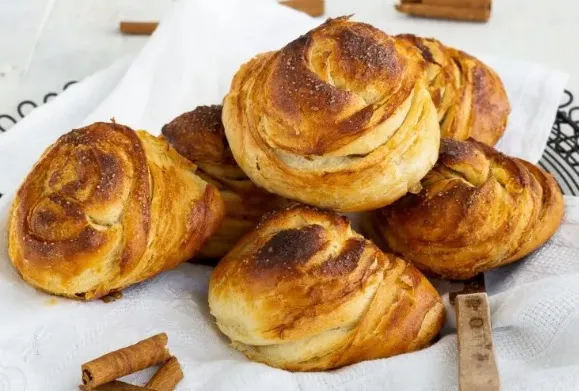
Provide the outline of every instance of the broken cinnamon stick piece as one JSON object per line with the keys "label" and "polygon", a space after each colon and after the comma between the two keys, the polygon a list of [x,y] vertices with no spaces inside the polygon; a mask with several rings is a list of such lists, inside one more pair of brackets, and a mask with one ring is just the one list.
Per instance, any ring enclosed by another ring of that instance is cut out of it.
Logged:
{"label": "broken cinnamon stick piece", "polygon": [[490,16],[490,8],[462,8],[447,6],[441,6],[418,3],[403,3],[395,6],[398,11],[414,16],[432,18],[468,21],[487,22]]}
{"label": "broken cinnamon stick piece", "polygon": [[179,363],[176,357],[171,357],[166,363],[162,365],[159,369],[148,382],[145,387],[149,388],[155,391],[173,391],[177,384],[182,380],[184,376]]}
{"label": "broken cinnamon stick piece", "polygon": [[314,17],[320,16],[324,14],[324,0],[280,0],[279,3],[294,9],[301,11]]}
{"label": "broken cinnamon stick piece", "polygon": [[158,22],[145,22],[125,21],[121,21],[119,25],[119,29],[122,33],[136,35],[151,35],[158,26]]}
{"label": "broken cinnamon stick piece", "polygon": [[155,391],[148,388],[134,385],[120,381],[112,381],[112,382],[101,385],[94,389],[94,391]]}
{"label": "broken cinnamon stick piece", "polygon": [[171,356],[166,346],[168,339],[166,333],[161,333],[130,346],[118,350],[104,355],[96,359],[82,365],[82,384],[86,390],[91,390],[98,386],[112,381],[124,376],[138,371],[148,367],[162,363],[168,360]]}

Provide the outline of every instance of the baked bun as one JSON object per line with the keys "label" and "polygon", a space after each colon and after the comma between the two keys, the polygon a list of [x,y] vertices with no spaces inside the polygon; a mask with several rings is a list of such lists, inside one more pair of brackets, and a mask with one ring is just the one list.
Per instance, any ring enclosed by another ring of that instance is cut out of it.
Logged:
{"label": "baked bun", "polygon": [[491,146],[496,144],[504,132],[510,110],[510,105],[503,85],[498,75],[490,68],[479,60],[459,50],[446,46],[434,39],[416,37],[408,34],[395,37],[418,48],[427,64],[427,79],[429,84],[428,88],[438,113],[442,137],[447,137],[459,140],[465,140],[470,137]]}
{"label": "baked bun", "polygon": [[425,272],[451,279],[469,279],[477,274],[520,259],[539,247],[553,235],[562,220],[564,206],[561,191],[552,176],[529,162],[506,156],[487,146],[474,140],[461,142],[450,139],[442,139],[440,159],[434,168],[422,181],[422,190],[417,194],[409,194],[393,204],[372,213],[373,230],[384,240],[387,247],[415,264]]}
{"label": "baked bun", "polygon": [[216,267],[211,277],[209,291],[209,306],[220,330],[231,339],[232,345],[251,359],[274,367],[299,371],[326,370],[366,360],[381,358],[416,350],[427,346],[443,325],[444,311],[440,296],[425,277],[414,267],[400,258],[381,252],[374,244],[352,230],[347,218],[332,213],[298,205],[277,212],[266,217],[256,229],[242,239],[235,247]]}
{"label": "baked bun", "polygon": [[207,242],[196,256],[196,258],[219,259],[227,253],[243,235],[255,227],[262,215],[273,210],[287,205],[288,201],[258,187],[251,182],[234,160],[225,135],[221,119],[222,106],[199,106],[193,111],[182,114],[163,127],[162,132],[164,136],[179,153],[197,165],[197,173],[202,179],[218,188],[224,201],[225,207],[225,217],[219,229]]}
{"label": "baked bun", "polygon": [[418,50],[404,42],[400,42],[367,24],[352,22],[344,17],[330,20],[292,42],[280,50],[259,55],[242,66],[233,79],[229,93],[224,100],[223,121],[233,155],[243,170],[255,183],[271,192],[312,205],[343,211],[371,210],[388,204],[402,196],[426,174],[436,161],[440,139],[440,133],[435,109],[423,79],[424,63]]}
{"label": "baked bun", "polygon": [[223,214],[223,204],[217,189],[195,175],[195,166],[177,153],[166,141],[154,137],[143,131],[135,132],[128,127],[113,123],[97,123],[63,135],[43,154],[21,186],[12,205],[9,227],[9,256],[24,280],[36,287],[53,294],[86,300],[94,299],[152,277],[189,259],[217,229]]}

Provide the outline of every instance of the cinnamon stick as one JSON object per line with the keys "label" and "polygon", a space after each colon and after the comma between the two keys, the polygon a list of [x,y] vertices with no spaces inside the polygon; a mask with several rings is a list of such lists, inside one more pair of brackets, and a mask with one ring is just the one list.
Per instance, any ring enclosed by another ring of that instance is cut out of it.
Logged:
{"label": "cinnamon stick", "polygon": [[294,9],[298,10],[315,17],[320,16],[324,14],[324,0],[280,0],[280,4],[287,6]]}
{"label": "cinnamon stick", "polygon": [[138,371],[148,367],[162,363],[168,360],[171,356],[166,346],[168,337],[165,333],[161,333],[130,346],[118,350],[104,355],[96,359],[82,365],[82,384],[86,390],[91,390],[98,386],[112,381],[124,376]]}
{"label": "cinnamon stick", "polygon": [[146,385],[145,387],[149,388],[155,391],[173,391],[177,384],[182,380],[184,376],[179,363],[176,357],[172,357],[156,372]]}
{"label": "cinnamon stick", "polygon": [[158,22],[145,22],[125,21],[121,21],[119,25],[119,30],[125,34],[138,35],[151,35],[158,26]]}
{"label": "cinnamon stick", "polygon": [[490,8],[463,8],[447,6],[442,6],[419,3],[404,3],[396,5],[396,9],[401,12],[414,16],[443,19],[469,21],[484,22],[488,21],[490,14]]}
{"label": "cinnamon stick", "polygon": [[94,389],[94,391],[155,391],[148,388],[134,385],[120,381],[112,381],[112,382],[101,385]]}
{"label": "cinnamon stick", "polygon": [[405,4],[412,3],[418,3],[431,5],[442,6],[449,6],[457,8],[489,8],[491,4],[491,0],[401,0],[401,3]]}

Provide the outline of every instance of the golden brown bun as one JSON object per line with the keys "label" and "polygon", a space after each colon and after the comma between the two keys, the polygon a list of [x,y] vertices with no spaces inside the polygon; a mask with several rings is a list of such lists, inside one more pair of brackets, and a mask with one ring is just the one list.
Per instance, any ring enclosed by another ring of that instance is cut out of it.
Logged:
{"label": "golden brown bun", "polygon": [[393,204],[374,212],[372,216],[374,229],[385,242],[388,248],[400,254],[426,272],[452,279],[468,279],[481,272],[518,260],[538,248],[554,234],[562,219],[564,206],[561,191],[552,176],[530,163],[516,158],[510,158],[475,140],[460,141],[442,139],[440,159],[434,169],[422,180],[422,190],[417,194],[409,194]]}
{"label": "golden brown bun", "polygon": [[417,49],[393,38],[367,24],[351,22],[345,17],[329,20],[278,51],[261,54],[242,66],[235,76],[224,102],[223,123],[235,159],[244,171],[255,183],[271,192],[309,204],[344,211],[370,210],[390,203],[402,196],[424,176],[437,160],[440,135],[435,109],[423,79],[424,63]]}
{"label": "golden brown bun", "polygon": [[136,132],[125,126],[113,123],[96,123],[64,135],[43,154],[21,186],[13,203],[9,227],[9,253],[14,265],[27,282],[49,293],[87,300],[97,298],[154,276],[189,259],[218,227],[223,215],[223,204],[217,189],[195,176],[195,166],[177,153],[167,142],[142,131]]}
{"label": "golden brown bun", "polygon": [[441,130],[442,137],[448,137],[459,140],[465,140],[470,137],[491,146],[495,145],[501,137],[505,129],[510,109],[509,101],[502,83],[498,75],[490,68],[479,60],[461,51],[446,46],[436,40],[405,34],[396,37],[418,48],[427,64],[427,78],[432,99],[437,109]]}
{"label": "golden brown bun", "polygon": [[203,179],[218,188],[224,201],[225,207],[225,217],[219,229],[207,242],[195,257],[201,259],[219,259],[227,253],[243,235],[255,227],[262,215],[273,210],[287,205],[288,201],[258,187],[251,182],[234,160],[226,138],[221,120],[222,106],[199,106],[193,111],[182,114],[163,127],[162,132],[164,136],[180,154],[184,156],[198,166],[197,174]]}
{"label": "golden brown bun", "polygon": [[332,213],[298,205],[267,216],[256,229],[242,239],[228,255],[218,264],[211,277],[209,291],[209,304],[218,326],[232,341],[232,345],[253,360],[284,369],[300,371],[326,370],[366,360],[381,358],[416,350],[427,346],[443,325],[444,311],[440,296],[425,277],[414,267],[400,258],[383,253],[374,244],[352,230],[347,218]]}

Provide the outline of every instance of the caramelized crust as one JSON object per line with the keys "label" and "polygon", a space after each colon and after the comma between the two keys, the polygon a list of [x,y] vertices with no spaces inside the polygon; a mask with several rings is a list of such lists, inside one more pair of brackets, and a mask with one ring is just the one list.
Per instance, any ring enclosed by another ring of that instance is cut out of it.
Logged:
{"label": "caramelized crust", "polygon": [[236,172],[241,173],[237,176],[244,176],[243,172],[238,169],[229,148],[221,119],[222,113],[222,105],[214,105],[210,106],[199,106],[192,111],[180,115],[167,124],[162,129],[162,134],[178,153],[195,163],[213,163],[218,167],[222,164]]}
{"label": "caramelized crust", "polygon": [[417,37],[413,35],[405,34],[396,38],[418,48],[427,64],[427,72],[428,88],[438,113],[442,136],[460,140],[465,140],[470,137],[491,146],[496,144],[504,132],[510,110],[510,105],[503,85],[497,74],[489,67],[477,59],[461,51],[446,46],[434,39]]}
{"label": "caramelized crust", "polygon": [[366,24],[352,22],[344,17],[328,21],[277,51],[258,55],[240,68],[233,80],[229,93],[224,101],[223,122],[233,155],[246,174],[257,184],[274,193],[309,204],[345,211],[369,210],[391,203],[419,181],[433,165],[437,157],[440,135],[434,107],[423,80],[424,63],[417,49]]}
{"label": "caramelized crust", "polygon": [[253,360],[284,369],[302,371],[324,370],[367,360],[381,358],[416,350],[427,346],[443,325],[444,311],[440,296],[424,276],[415,268],[400,258],[382,252],[374,244],[352,230],[347,219],[333,213],[298,205],[277,212],[265,217],[255,230],[243,238],[217,266],[211,277],[209,291],[209,304],[218,326],[232,341],[232,345]]}
{"label": "caramelized crust", "polygon": [[174,267],[190,258],[217,228],[223,215],[222,201],[216,188],[206,183],[195,175],[195,166],[179,155],[169,144],[142,131],[136,132],[127,127],[113,123],[97,123],[65,134],[43,154],[21,186],[13,203],[9,227],[9,253],[14,265],[27,282],[50,293],[87,300],[100,297],[151,277],[163,271]]}
{"label": "caramelized crust", "polygon": [[199,259],[219,259],[227,253],[243,235],[255,227],[262,215],[275,209],[286,206],[290,203],[281,197],[268,192],[258,187],[248,178],[237,164],[231,153],[224,131],[221,119],[222,106],[200,106],[190,112],[182,114],[163,127],[162,131],[163,135],[179,153],[197,165],[197,174],[204,180],[218,188],[225,204],[225,217],[219,229],[207,242],[195,257]]}
{"label": "caramelized crust", "polygon": [[561,192],[552,176],[528,162],[506,156],[475,140],[459,141],[443,139],[438,163],[422,182],[422,190],[417,194],[409,194],[391,205],[372,213],[373,229],[383,239],[388,248],[402,255],[426,272],[451,279],[468,279],[481,272],[518,260],[538,248],[552,236],[560,224],[563,214],[563,200]]}

